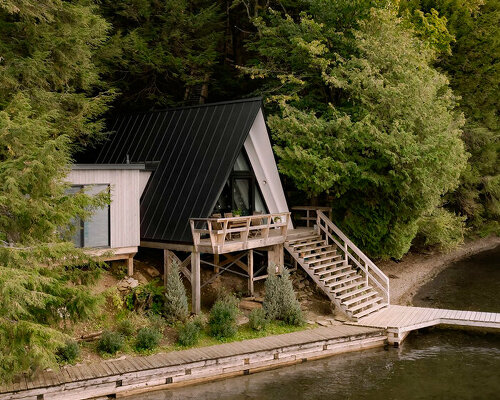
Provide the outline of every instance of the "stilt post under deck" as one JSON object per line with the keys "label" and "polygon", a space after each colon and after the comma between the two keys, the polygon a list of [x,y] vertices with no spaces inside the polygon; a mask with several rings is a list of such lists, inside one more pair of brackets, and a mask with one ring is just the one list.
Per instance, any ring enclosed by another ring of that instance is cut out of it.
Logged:
{"label": "stilt post under deck", "polygon": [[133,258],[134,258],[135,253],[133,254],[129,254],[128,258],[127,259],[127,272],[128,276],[132,276],[134,272]]}
{"label": "stilt post under deck", "polygon": [[219,258],[219,254],[214,254],[214,262],[215,266],[214,269],[214,273],[219,273],[219,264],[220,260]]}
{"label": "stilt post under deck", "polygon": [[167,277],[169,272],[170,264],[170,257],[169,250],[165,249],[164,252],[164,274],[163,278],[164,282],[164,286],[166,286],[167,282]]}
{"label": "stilt post under deck", "polygon": [[269,265],[276,265],[278,270],[275,272],[280,273],[281,273],[284,265],[284,248],[283,244],[272,245],[271,247],[268,251],[268,261]]}
{"label": "stilt post under deck", "polygon": [[254,277],[253,272],[254,274],[253,263],[253,250],[249,250],[247,255],[248,259],[248,276],[249,274],[248,288],[250,296],[254,296]]}
{"label": "stilt post under deck", "polygon": [[201,310],[201,284],[200,279],[201,281],[200,272],[200,252],[191,252],[191,274],[192,296],[192,313],[199,314]]}

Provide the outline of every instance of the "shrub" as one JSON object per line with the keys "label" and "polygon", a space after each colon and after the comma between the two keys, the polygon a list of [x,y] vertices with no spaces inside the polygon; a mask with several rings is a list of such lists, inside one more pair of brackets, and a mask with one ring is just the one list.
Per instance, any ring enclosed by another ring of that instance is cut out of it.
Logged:
{"label": "shrub", "polygon": [[167,282],[164,303],[164,315],[168,322],[174,322],[178,320],[183,321],[187,318],[189,312],[188,309],[188,302],[184,286],[180,276],[178,263],[173,262],[167,276]]}
{"label": "shrub", "polygon": [[165,327],[166,322],[164,318],[160,315],[152,313],[149,313],[147,316],[151,327],[155,329],[160,332],[163,332]]}
{"label": "shrub", "polygon": [[265,311],[261,308],[256,309],[252,310],[249,316],[249,325],[252,329],[257,331],[264,330],[268,324],[268,320],[267,320]]}
{"label": "shrub", "polygon": [[139,330],[137,336],[136,340],[135,347],[138,351],[152,350],[158,346],[161,339],[162,335],[158,330],[152,327],[144,327]]}
{"label": "shrub", "polygon": [[234,336],[237,331],[236,319],[238,314],[237,299],[233,296],[224,296],[216,301],[211,310],[208,323],[210,332],[211,335],[218,338],[228,338]]}
{"label": "shrub", "polygon": [[78,357],[80,353],[80,349],[78,343],[71,340],[66,342],[66,344],[58,349],[56,356],[59,362],[68,363],[73,363]]}
{"label": "shrub", "polygon": [[281,320],[288,324],[297,326],[303,324],[304,321],[300,304],[296,298],[289,272],[285,267],[279,277],[275,272],[275,268],[271,265],[268,269],[268,277],[265,283],[265,297],[263,307],[265,313],[268,319]]}
{"label": "shrub", "polygon": [[200,323],[196,320],[191,320],[180,326],[177,331],[178,335],[178,343],[183,346],[194,346],[198,342],[200,335],[202,327]]}
{"label": "shrub", "polygon": [[109,331],[105,331],[101,336],[101,338],[99,339],[97,347],[99,351],[103,353],[114,354],[123,348],[124,342],[124,338],[120,333],[116,332]]}
{"label": "shrub", "polygon": [[449,250],[463,243],[464,237],[466,217],[462,217],[458,216],[453,213],[448,211],[443,208],[436,208],[430,215],[422,217],[419,223],[418,238],[422,241],[424,246],[436,246],[443,250]]}
{"label": "shrub", "polygon": [[158,280],[156,279],[145,284],[135,287],[125,298],[125,303],[127,308],[132,311],[150,311],[154,313],[160,314],[164,305],[163,287],[158,284]]}
{"label": "shrub", "polygon": [[125,337],[129,337],[133,335],[135,331],[135,329],[131,321],[127,319],[123,320],[118,323],[117,331]]}

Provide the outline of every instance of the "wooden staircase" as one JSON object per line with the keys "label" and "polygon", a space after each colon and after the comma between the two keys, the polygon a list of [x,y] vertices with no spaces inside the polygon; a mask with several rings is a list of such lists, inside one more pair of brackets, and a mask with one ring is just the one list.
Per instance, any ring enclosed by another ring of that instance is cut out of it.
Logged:
{"label": "wooden staircase", "polygon": [[350,319],[355,321],[385,307],[389,304],[389,279],[322,213],[318,211],[316,228],[289,230],[285,244],[285,248],[296,261],[339,309],[343,311]]}

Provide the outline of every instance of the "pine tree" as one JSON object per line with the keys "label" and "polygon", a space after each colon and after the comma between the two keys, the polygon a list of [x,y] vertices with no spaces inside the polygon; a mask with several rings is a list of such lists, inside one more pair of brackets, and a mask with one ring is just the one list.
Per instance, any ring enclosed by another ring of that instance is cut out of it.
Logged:
{"label": "pine tree", "polygon": [[7,0],[0,4],[0,52],[2,59],[0,66],[0,379],[7,379],[15,373],[56,366],[57,347],[64,345],[67,338],[55,328],[61,320],[71,321],[88,316],[96,307],[97,299],[89,293],[86,284],[95,279],[99,271],[95,263],[65,240],[70,236],[70,221],[77,216],[84,218],[96,207],[102,206],[108,200],[106,194],[93,199],[83,193],[68,195],[65,181],[73,150],[100,135],[103,126],[99,116],[104,111],[110,94],[102,90],[98,69],[93,62],[94,51],[105,41],[108,25],[96,13],[95,5],[91,1],[29,0],[19,2]]}
{"label": "pine tree", "polygon": [[174,262],[170,267],[167,276],[167,281],[165,295],[165,304],[164,315],[167,320],[172,323],[178,321],[185,321],[189,314],[188,307],[188,302],[184,286],[181,279],[178,263]]}

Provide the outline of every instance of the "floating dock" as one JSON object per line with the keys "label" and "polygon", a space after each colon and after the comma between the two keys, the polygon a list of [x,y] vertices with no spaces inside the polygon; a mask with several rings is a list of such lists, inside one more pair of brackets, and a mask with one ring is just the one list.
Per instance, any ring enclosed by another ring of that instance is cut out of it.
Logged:
{"label": "floating dock", "polygon": [[372,327],[386,330],[389,343],[397,346],[402,342],[411,331],[438,325],[452,325],[464,327],[470,327],[496,329],[500,330],[500,313],[495,313],[441,309],[392,305],[389,306],[365,317],[356,322],[348,322],[348,324],[359,326]]}

